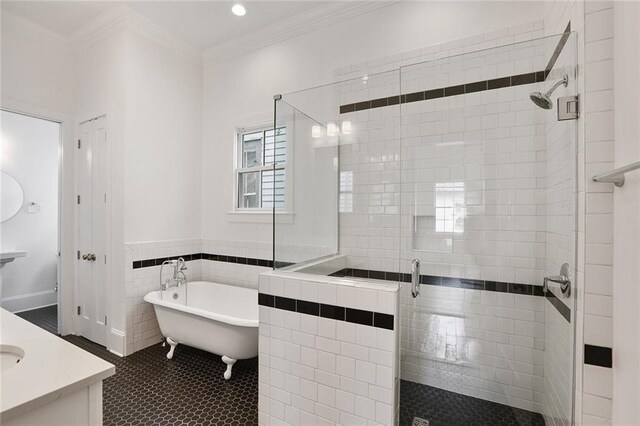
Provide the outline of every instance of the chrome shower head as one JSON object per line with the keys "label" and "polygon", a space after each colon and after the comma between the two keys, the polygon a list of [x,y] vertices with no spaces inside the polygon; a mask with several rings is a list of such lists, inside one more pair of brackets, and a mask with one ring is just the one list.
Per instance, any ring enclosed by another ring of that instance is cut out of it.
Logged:
{"label": "chrome shower head", "polygon": [[552,109],[553,103],[550,97],[553,92],[561,85],[568,86],[568,75],[564,75],[563,79],[555,83],[550,90],[545,93],[537,92],[532,92],[530,95],[530,99],[539,107],[547,110]]}
{"label": "chrome shower head", "polygon": [[544,94],[540,92],[532,92],[530,95],[530,99],[539,107],[547,110],[552,109],[553,105],[552,101],[551,100],[547,94]]}

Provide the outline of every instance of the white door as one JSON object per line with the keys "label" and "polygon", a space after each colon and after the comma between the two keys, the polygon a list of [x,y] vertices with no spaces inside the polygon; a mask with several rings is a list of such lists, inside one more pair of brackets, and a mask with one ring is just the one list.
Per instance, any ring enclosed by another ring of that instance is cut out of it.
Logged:
{"label": "white door", "polygon": [[109,188],[109,151],[106,128],[106,118],[102,117],[81,124],[77,155],[77,240],[76,333],[106,347],[108,320],[107,316],[108,298],[107,286],[108,280],[107,255],[109,244],[110,216],[108,212]]}

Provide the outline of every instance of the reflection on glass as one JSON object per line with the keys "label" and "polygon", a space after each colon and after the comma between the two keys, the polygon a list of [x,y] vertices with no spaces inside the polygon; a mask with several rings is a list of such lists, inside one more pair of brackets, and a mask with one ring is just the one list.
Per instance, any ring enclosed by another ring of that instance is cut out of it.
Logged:
{"label": "reflection on glass", "polygon": [[464,233],[465,203],[465,195],[464,182],[449,182],[445,183],[435,183],[435,232],[456,233]]}
{"label": "reflection on glass", "polygon": [[274,176],[274,171],[262,171],[262,207],[266,208],[270,208],[274,207],[274,196],[275,198],[275,209],[281,209],[285,207],[285,170],[282,168],[275,170],[275,179]]}
{"label": "reflection on glass", "polygon": [[340,173],[340,183],[339,206],[339,213],[351,213],[353,210],[353,171],[344,171]]}

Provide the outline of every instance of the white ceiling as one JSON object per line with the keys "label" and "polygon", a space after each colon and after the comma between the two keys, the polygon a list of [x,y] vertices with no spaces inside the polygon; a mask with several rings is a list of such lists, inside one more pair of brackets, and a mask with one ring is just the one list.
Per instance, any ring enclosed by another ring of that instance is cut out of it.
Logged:
{"label": "white ceiling", "polygon": [[[243,17],[237,17],[231,13],[231,6],[237,2],[221,1],[135,1],[121,2],[145,18],[198,48],[203,49],[215,46],[251,32],[326,4],[326,1],[278,1],[254,0],[241,2],[247,8],[247,14]],[[90,1],[11,1],[3,0],[0,4],[3,11],[8,11],[27,19],[64,36],[69,36],[86,23],[119,4],[118,2]]]}

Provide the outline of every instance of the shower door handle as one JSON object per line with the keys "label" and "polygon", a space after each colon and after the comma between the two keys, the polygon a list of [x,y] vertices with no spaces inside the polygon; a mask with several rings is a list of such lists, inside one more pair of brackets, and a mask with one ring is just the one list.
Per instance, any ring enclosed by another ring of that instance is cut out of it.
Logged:
{"label": "shower door handle", "polygon": [[411,292],[414,299],[420,294],[420,260],[415,258],[412,262],[411,271],[411,280],[412,288]]}
{"label": "shower door handle", "polygon": [[547,294],[548,288],[548,282],[554,282],[560,284],[560,288],[563,294],[567,297],[569,297],[571,292],[571,271],[570,266],[565,262],[561,267],[560,275],[544,277],[543,282],[543,292]]}

